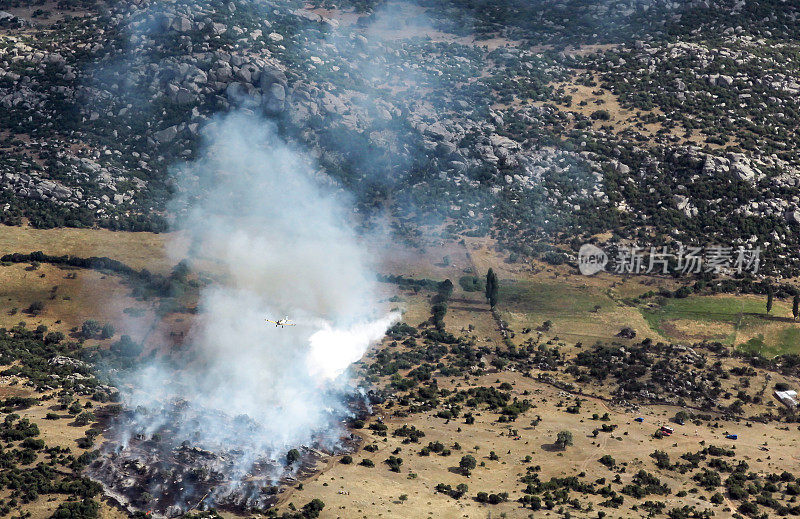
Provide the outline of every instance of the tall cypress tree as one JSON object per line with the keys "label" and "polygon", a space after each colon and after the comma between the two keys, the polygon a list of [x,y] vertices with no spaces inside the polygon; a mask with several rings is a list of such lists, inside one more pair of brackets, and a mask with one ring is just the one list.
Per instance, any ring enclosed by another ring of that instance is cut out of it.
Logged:
{"label": "tall cypress tree", "polygon": [[486,297],[489,302],[491,307],[494,308],[497,302],[498,288],[498,284],[497,277],[492,268],[489,268],[486,278]]}
{"label": "tall cypress tree", "polygon": [[792,311],[794,319],[797,320],[797,319],[800,314],[800,295],[796,294],[793,299],[793,306]]}
{"label": "tall cypress tree", "polygon": [[773,290],[771,286],[768,286],[767,291],[767,298],[766,307],[767,313],[770,313],[773,306],[773,301],[774,295]]}

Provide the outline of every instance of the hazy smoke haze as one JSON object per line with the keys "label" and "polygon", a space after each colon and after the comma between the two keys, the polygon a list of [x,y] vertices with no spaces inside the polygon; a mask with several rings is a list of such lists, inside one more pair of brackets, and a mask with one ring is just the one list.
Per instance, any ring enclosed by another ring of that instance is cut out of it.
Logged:
{"label": "hazy smoke haze", "polygon": [[[124,381],[123,393],[130,407],[143,406],[150,410],[137,421],[141,430],[156,430],[166,413],[159,411],[182,399],[181,436],[208,450],[251,449],[262,455],[278,456],[288,448],[323,438],[335,443],[344,411],[340,391],[347,382],[346,368],[361,357],[371,342],[379,340],[397,316],[377,313],[376,277],[351,225],[346,196],[334,191],[303,153],[290,147],[277,136],[273,125],[242,110],[213,119],[205,128],[202,159],[175,167],[177,195],[171,209],[177,216],[174,229],[190,236],[193,254],[218,266],[220,281],[201,290],[200,307],[183,352],[173,356],[168,365],[157,361],[139,369]],[[298,325],[281,328],[265,322],[265,318],[276,320],[286,316]],[[247,472],[250,453],[239,459],[241,471]]]}

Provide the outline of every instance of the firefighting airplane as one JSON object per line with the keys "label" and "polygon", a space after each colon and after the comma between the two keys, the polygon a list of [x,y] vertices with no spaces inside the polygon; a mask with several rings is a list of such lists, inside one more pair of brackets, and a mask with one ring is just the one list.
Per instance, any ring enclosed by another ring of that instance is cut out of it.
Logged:
{"label": "firefighting airplane", "polygon": [[268,319],[265,319],[265,321],[270,323],[274,323],[276,327],[281,326],[279,327],[290,326],[294,326],[297,324],[290,322],[290,321],[287,315],[286,317],[282,319],[278,319],[277,321]]}

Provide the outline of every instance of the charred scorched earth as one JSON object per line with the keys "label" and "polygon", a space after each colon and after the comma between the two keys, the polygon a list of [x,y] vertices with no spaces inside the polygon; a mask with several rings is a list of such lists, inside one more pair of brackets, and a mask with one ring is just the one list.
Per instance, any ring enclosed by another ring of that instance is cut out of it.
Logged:
{"label": "charred scorched earth", "polygon": [[[319,462],[332,455],[339,455],[355,451],[362,439],[346,430],[344,417],[331,414],[332,427],[319,432],[313,444],[290,450],[274,448],[260,443],[260,426],[246,416],[224,416],[220,412],[194,408],[186,401],[174,401],[155,412],[140,407],[103,417],[107,440],[100,448],[100,456],[87,470],[88,475],[102,484],[108,495],[130,511],[141,511],[174,517],[195,509],[217,508],[237,512],[267,509],[276,503],[283,486],[307,478],[317,472]],[[218,432],[220,441],[214,444],[197,440],[202,436],[199,432],[209,420],[208,412],[216,414],[213,424],[227,423],[229,429]],[[367,417],[369,407],[363,398],[351,397],[347,404],[354,416],[361,418]],[[252,441],[242,444],[242,437],[249,437]]]}

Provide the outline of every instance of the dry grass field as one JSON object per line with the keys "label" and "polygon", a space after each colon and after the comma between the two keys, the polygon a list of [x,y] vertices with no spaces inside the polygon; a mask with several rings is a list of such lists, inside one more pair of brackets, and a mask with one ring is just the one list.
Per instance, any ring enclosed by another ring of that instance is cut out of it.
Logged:
{"label": "dry grass field", "polygon": [[[656,450],[667,450],[674,459],[687,452],[695,452],[710,444],[736,448],[737,458],[746,460],[754,471],[792,470],[798,445],[797,432],[781,430],[774,425],[711,422],[701,425],[676,426],[677,433],[669,438],[655,439],[652,434],[662,424],[666,424],[680,408],[665,406],[649,406],[638,411],[617,408],[598,398],[586,398],[578,415],[565,412],[566,405],[574,400],[575,396],[516,373],[506,371],[467,379],[438,378],[438,387],[448,389],[512,384],[515,397],[533,399],[534,407],[513,423],[498,423],[496,414],[477,412],[475,424],[465,425],[463,419],[446,420],[427,413],[401,418],[381,417],[390,431],[407,424],[426,432],[420,443],[403,444],[402,438],[389,436],[385,439],[361,430],[366,445],[377,444],[378,451],[353,454],[354,463],[350,465],[331,463],[317,478],[303,483],[303,489],[287,492],[281,504],[300,504],[318,496],[327,506],[321,517],[502,517],[523,517],[532,512],[521,509],[514,501],[523,495],[519,481],[527,466],[541,465],[541,480],[583,474],[586,479],[612,478],[614,473],[597,461],[607,454],[626,467],[621,481],[626,484],[640,468],[659,476],[673,492],[663,500],[669,508],[690,504],[702,508],[713,508],[717,516],[730,517],[734,511],[730,505],[720,507],[709,504],[709,493],[692,492],[682,498],[674,495],[683,490],[689,492],[697,486],[692,481],[655,468],[650,454]],[[472,323],[475,335],[496,346],[502,342],[489,312],[464,313],[448,312],[447,329],[459,329]],[[481,504],[470,498],[454,499],[434,490],[439,482],[454,486],[465,482],[469,487],[469,496],[481,491],[496,492],[512,489],[508,502],[495,505]],[[419,450],[428,443],[436,440],[450,447],[457,443],[464,449],[447,456],[419,456]],[[591,432],[599,423],[589,418],[594,414],[609,413],[609,423],[619,426],[614,432],[593,438]],[[461,455],[473,454],[480,464],[468,478],[454,472]],[[573,431],[576,443],[562,452],[551,444],[560,430]],[[404,462],[399,473],[391,472],[384,462],[397,448]],[[408,315],[418,316],[424,312],[413,307],[424,302],[410,298]],[[638,516],[634,510],[625,507],[611,512],[616,516]],[[738,432],[741,436],[736,442],[724,439],[727,432]],[[371,459],[376,467],[368,468],[356,464],[363,459]],[[590,496],[589,501],[598,511],[601,496]],[[543,421],[533,428],[529,422],[538,415]],[[573,513],[576,517],[596,517],[596,513]],[[497,453],[499,460],[489,460],[490,451]],[[762,379],[753,379],[753,387],[766,382]],[[596,394],[606,396],[604,388],[597,387]],[[774,402],[767,402],[764,409],[774,407]],[[641,424],[633,420],[638,417],[645,418]]]}
{"label": "dry grass field", "polygon": [[[656,450],[666,450],[673,456],[702,449],[705,443],[737,448],[737,459],[745,459],[753,470],[770,471],[792,469],[798,444],[796,435],[757,424],[747,430],[747,436],[736,442],[724,439],[723,431],[705,426],[686,425],[670,438],[656,440],[651,436],[659,423],[665,423],[676,409],[653,406],[640,413],[627,413],[610,410],[600,402],[585,403],[585,414],[609,412],[610,422],[619,426],[615,432],[593,440],[591,433],[595,422],[568,414],[555,406],[566,398],[562,392],[508,375],[500,378],[515,383],[515,392],[534,391],[537,407],[529,413],[542,415],[542,423],[533,429],[524,422],[510,426],[494,422],[483,414],[468,428],[455,421],[445,424],[444,420],[429,416],[403,420],[387,420],[390,430],[403,424],[414,425],[427,433],[423,442],[440,441],[448,446],[458,442],[465,450],[446,457],[417,455],[421,445],[404,445],[395,437],[384,443],[378,438],[379,451],[353,456],[356,461],[366,458],[373,460],[375,468],[338,464],[330,467],[312,481],[306,482],[302,491],[294,491],[283,502],[303,503],[314,497],[322,499],[327,505],[322,517],[499,517],[505,513],[509,517],[523,517],[532,512],[523,510],[513,501],[521,496],[521,492],[512,492],[508,502],[497,505],[483,505],[467,498],[455,500],[434,490],[438,483],[450,484],[467,483],[471,496],[480,491],[494,492],[523,486],[517,482],[527,465],[541,465],[541,478],[576,476],[584,472],[588,480],[613,477],[613,473],[597,461],[604,455],[611,455],[619,465],[626,464],[627,470],[622,479],[626,483],[640,467],[658,475],[674,492],[663,500],[669,508],[692,504],[702,508],[713,507],[717,516],[730,517],[733,510],[710,505],[707,495],[700,493],[678,498],[673,494],[694,488],[693,482],[654,468],[650,454]],[[450,470],[464,453],[472,453],[480,465],[468,479]],[[574,431],[575,444],[563,452],[553,449],[551,443],[560,429]],[[399,474],[390,471],[383,461],[399,446],[404,463]],[[619,516],[637,516],[630,508],[611,512]],[[518,428],[519,438],[507,435],[510,428]],[[500,459],[496,461],[489,460],[489,451],[495,451]],[[489,384],[498,378],[493,376],[475,383]],[[601,498],[591,495],[590,500],[597,508]],[[633,421],[638,415],[646,419],[642,424]],[[596,517],[596,512],[575,516]],[[768,444],[769,454],[760,449]],[[529,454],[531,462],[524,461]]]}
{"label": "dry grass field", "polygon": [[[12,264],[7,266],[0,266],[0,300],[2,307],[0,314],[0,327],[10,328],[23,320],[31,328],[44,324],[51,331],[59,331],[69,336],[72,329],[79,326],[86,320],[93,319],[102,323],[112,322],[117,331],[116,335],[128,334],[140,341],[143,331],[153,319],[151,304],[133,299],[130,295],[130,290],[119,277],[89,270],[64,269],[44,263],[34,270],[25,264]],[[44,310],[35,315],[25,311],[33,302],[43,302]],[[68,278],[69,274],[77,275],[74,279]],[[89,340],[87,344],[93,344],[98,341]]]}
{"label": "dry grass field", "polygon": [[116,232],[103,229],[83,229],[69,228],[37,229],[28,227],[0,226],[0,255],[17,252],[24,253],[39,251],[52,255],[70,255],[82,257],[100,256],[118,260],[136,269],[147,268],[154,272],[168,272],[174,264],[165,253],[165,245],[169,234],[157,234],[141,232]]}
{"label": "dry grass field", "polygon": [[[581,394],[566,391],[517,371],[489,368],[477,374],[437,377],[437,388],[451,391],[504,385],[513,397],[530,400],[532,406],[511,423],[499,421],[497,412],[477,410],[474,424],[466,424],[463,416],[449,420],[437,416],[436,410],[393,417],[393,410],[377,407],[371,422],[382,419],[390,433],[384,438],[365,428],[354,431],[377,450],[352,453],[353,464],[343,464],[337,456],[320,465],[318,475],[282,492],[278,509],[285,511],[319,497],[326,505],[321,518],[386,517],[525,517],[534,512],[520,507],[526,469],[538,465],[540,480],[577,476],[586,481],[619,478],[619,485],[626,485],[641,468],[659,477],[670,489],[670,495],[649,497],[663,501],[669,509],[685,505],[714,510],[716,517],[732,517],[738,503],[711,504],[711,491],[699,489],[690,476],[657,468],[650,454],[659,449],[668,452],[672,461],[713,444],[735,449],[735,460],[746,460],[752,472],[765,473],[797,470],[797,431],[778,422],[726,421],[717,412],[696,424],[677,425],[674,436],[658,439],[652,434],[680,409],[674,406],[648,405],[637,410],[612,404],[611,387],[604,384],[585,386]],[[637,297],[661,289],[674,290],[680,286],[675,280],[640,277],[579,276],[566,265],[555,267],[539,262],[507,263],[489,240],[472,238],[464,245],[432,239],[421,249],[383,255],[377,269],[384,274],[400,274],[408,278],[451,279],[455,286],[444,321],[447,332],[475,338],[475,347],[506,348],[507,342],[481,291],[465,292],[457,280],[472,273],[482,276],[490,266],[499,274],[501,286],[497,315],[507,324],[514,346],[530,341],[557,346],[571,356],[600,341],[632,344],[634,340],[615,337],[622,327],[635,329],[638,341],[645,337],[689,343],[706,339],[777,353],[791,351],[796,324],[788,318],[791,304],[778,300],[770,316],[764,316],[762,299],[754,296],[694,296],[657,303]],[[66,334],[89,318],[115,324],[115,338],[86,343],[106,345],[123,333],[140,334],[155,322],[154,303],[132,299],[129,287],[117,276],[86,270],[63,270],[50,265],[13,264],[0,267],[0,326],[9,327],[25,320],[30,328],[42,324]],[[40,231],[22,228],[1,228],[0,253],[40,250],[52,254],[105,255],[138,267],[166,271],[171,267],[163,251],[164,236],[79,230]],[[20,414],[38,424],[47,443],[80,451],[74,443],[87,429],[75,425],[52,397]],[[407,290],[385,282],[387,305],[402,309],[404,322],[423,329],[430,317],[432,292]],[[598,510],[620,517],[641,517],[640,500],[627,497],[620,509],[601,506],[605,497],[581,493],[582,510],[569,510],[572,517],[597,517]],[[760,391],[765,398],[747,408],[748,415],[777,411],[779,405],[770,395],[776,381],[796,386],[798,381],[760,371],[749,380],[749,392]],[[152,337],[166,337],[170,331],[190,329],[192,315],[166,314]],[[32,391],[8,376],[0,382],[0,396],[29,396]],[[60,501],[41,499],[29,505],[33,519],[49,517]],[[723,404],[731,405],[742,388],[739,378],[722,379]],[[407,424],[426,433],[419,443],[405,443],[391,432]],[[463,482],[469,489],[459,500],[435,490],[440,483],[455,487]],[[508,500],[495,505],[476,502],[475,494],[508,492]],[[462,455],[472,454],[479,464],[468,478],[457,469]],[[422,456],[418,453],[427,443],[439,441],[451,454]],[[562,450],[552,445],[559,431],[572,431],[575,444]],[[606,413],[615,430],[592,435],[602,423],[591,417]],[[404,459],[399,472],[392,472],[384,461],[394,454]],[[36,317],[23,311],[34,301],[42,301],[45,309]],[[114,518],[124,514],[105,502],[100,516]],[[375,346],[364,360],[367,367],[390,340]],[[617,468],[613,471],[598,461],[605,454],[614,458]],[[726,369],[743,365],[741,360],[726,357],[721,365]],[[534,514],[559,517],[560,504]],[[578,414],[565,410],[579,397],[583,400]],[[65,415],[57,420],[44,419],[49,411]],[[548,331],[536,332],[545,320],[552,322]],[[730,431],[740,435],[737,441],[724,439]],[[372,460],[374,467],[359,466],[362,459]]]}

